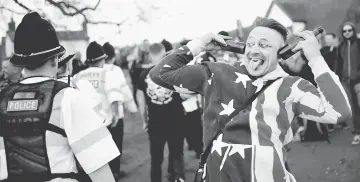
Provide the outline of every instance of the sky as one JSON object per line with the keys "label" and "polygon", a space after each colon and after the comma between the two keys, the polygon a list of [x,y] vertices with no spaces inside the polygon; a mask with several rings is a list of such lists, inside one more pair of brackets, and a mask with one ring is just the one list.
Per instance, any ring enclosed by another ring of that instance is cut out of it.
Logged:
{"label": "sky", "polygon": [[[172,42],[181,40],[185,38],[191,39],[202,35],[209,32],[218,32],[222,30],[228,31],[236,28],[236,20],[239,19],[244,27],[251,25],[257,16],[264,17],[270,5],[272,0],[102,0],[99,7],[96,12],[90,14],[94,19],[105,19],[111,21],[122,21],[129,16],[129,21],[124,25],[119,28],[115,26],[103,25],[88,25],[88,31],[91,41],[95,40],[101,43],[108,41],[117,46],[129,45],[139,43],[144,39],[148,39],[152,42],[156,42],[160,41],[164,38]],[[77,30],[81,29],[81,19],[64,17],[57,11],[44,5],[42,0],[31,0],[35,2],[33,7],[41,8],[47,12],[53,19],[61,25],[65,25],[67,30]],[[155,6],[159,10],[151,11],[145,11],[149,14],[144,15],[150,20],[147,22],[137,22],[135,17],[138,13],[138,9],[136,3],[144,9],[148,9],[149,5]],[[285,24],[291,23],[282,15],[281,10],[272,14],[272,16],[280,17]],[[97,0],[74,0],[84,4],[94,5]],[[5,26],[0,24],[0,36],[4,35]],[[20,23],[22,16],[15,16],[14,18],[17,25]],[[0,16],[8,22],[10,16]],[[0,0],[0,4],[6,2],[10,2],[6,0]],[[13,3],[10,7],[18,8]]]}

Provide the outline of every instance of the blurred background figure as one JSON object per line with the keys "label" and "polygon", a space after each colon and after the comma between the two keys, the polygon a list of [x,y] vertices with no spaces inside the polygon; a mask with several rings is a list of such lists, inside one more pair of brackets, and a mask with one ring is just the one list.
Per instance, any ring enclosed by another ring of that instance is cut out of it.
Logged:
{"label": "blurred background figure", "polygon": [[[356,91],[354,90],[354,86],[360,82],[360,72],[359,68],[360,64],[360,39],[357,38],[357,34],[355,26],[352,22],[345,22],[342,27],[342,37],[343,39],[339,46],[338,62],[337,73],[341,81],[349,99],[350,105],[351,103],[353,113],[352,117],[354,137],[351,143],[354,145],[360,144],[360,108],[358,104],[359,100],[356,92],[360,92],[360,90]],[[341,126],[345,129],[350,128],[346,125]]]}
{"label": "blurred background figure", "polygon": [[[216,58],[216,62],[222,62],[228,64],[232,64],[237,61],[239,59],[236,54],[228,51],[218,50],[216,51],[211,51],[212,55]],[[226,36],[229,36],[229,33],[225,31],[220,31],[218,34]]]}
{"label": "blurred background figure", "polygon": [[164,38],[161,42],[161,43],[164,47],[167,54],[174,49],[173,48],[173,47],[171,43],[165,39]]}
{"label": "blurred background figure", "polygon": [[22,68],[14,65],[8,60],[10,59],[7,59],[2,62],[2,71],[3,75],[0,81],[0,91],[5,88],[9,85],[13,83],[15,83],[19,82],[22,76],[21,74]]}
{"label": "blurred background figure", "polygon": [[130,87],[129,87],[124,74],[121,68],[114,64],[116,60],[116,54],[115,49],[108,41],[102,46],[106,55],[104,67],[108,72],[113,72],[115,77],[113,81],[117,86],[117,88],[120,92],[123,98],[123,102],[118,102],[119,115],[117,124],[109,129],[110,133],[111,133],[116,144],[121,154],[121,155],[116,158],[110,162],[110,167],[118,174],[119,178],[123,177],[126,175],[124,171],[120,170],[120,158],[123,154],[123,150],[124,124],[124,109],[130,113],[132,117],[131,119],[135,119],[135,115],[137,112],[137,107],[134,101]]}
{"label": "blurred background figure", "polygon": [[72,61],[72,66],[73,70],[72,75],[73,76],[80,72],[80,71],[84,70],[88,68],[88,65],[87,65],[81,61],[81,54],[80,52],[76,52],[75,55],[74,59]]}
{"label": "blurred background figure", "polygon": [[141,72],[145,70],[144,69],[149,67],[148,64],[152,64],[151,63],[149,59],[149,48],[150,44],[149,40],[145,39],[138,47],[137,58],[129,64],[130,68],[130,74],[133,86],[133,96],[135,99],[136,105],[137,103],[136,94],[138,86],[138,82]]}
{"label": "blurred background figure", "polygon": [[336,39],[337,39],[336,35],[333,33],[326,33],[326,35],[324,37],[324,45],[321,49],[321,53],[329,67],[332,71],[335,71],[335,68],[337,63],[338,51],[337,46],[336,42],[337,43]]}
{"label": "blurred background figure", "polygon": [[[338,47],[337,37],[335,34],[330,32],[331,33],[326,33],[324,37],[324,46],[320,49],[321,53],[325,60],[331,70],[335,72],[338,66],[338,50],[337,45]],[[328,131],[330,132],[334,132],[335,130],[335,125],[329,124],[328,127]]]}
{"label": "blurred background figure", "polygon": [[[149,78],[148,74],[152,67],[145,69],[140,75],[137,96],[139,108],[141,115],[144,119],[144,129],[149,134],[151,162],[151,182],[162,182],[162,166],[164,155],[164,148],[166,143],[169,149],[168,176],[168,180],[174,182],[184,182],[185,175],[184,166],[184,155],[183,151],[184,137],[186,131],[184,125],[185,120],[184,109],[181,103],[182,102],[179,93],[173,91],[162,87],[156,84]],[[149,53],[151,62],[152,60],[154,67],[166,55],[165,48],[161,43],[155,43],[150,46]]]}

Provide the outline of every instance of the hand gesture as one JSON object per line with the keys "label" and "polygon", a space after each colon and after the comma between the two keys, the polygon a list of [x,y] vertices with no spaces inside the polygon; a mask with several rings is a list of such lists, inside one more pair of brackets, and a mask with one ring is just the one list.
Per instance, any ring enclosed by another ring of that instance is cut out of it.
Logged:
{"label": "hand gesture", "polygon": [[148,132],[146,131],[148,131],[148,123],[147,122],[143,122],[143,127],[144,131]]}
{"label": "hand gesture", "polygon": [[321,56],[320,49],[321,48],[317,39],[313,33],[312,31],[301,31],[303,32],[298,32],[292,33],[295,35],[300,37],[304,39],[305,40],[300,41],[297,45],[292,51],[295,52],[299,50],[302,50],[306,58],[310,61],[314,58]]}
{"label": "hand gesture", "polygon": [[119,118],[115,116],[112,117],[112,122],[110,126],[112,128],[116,126],[118,124]]}
{"label": "hand gesture", "polygon": [[198,55],[201,52],[206,51],[219,50],[221,49],[220,45],[226,46],[226,40],[232,39],[232,37],[220,35],[212,33],[209,33],[199,38],[193,40],[188,43],[187,45],[192,52],[194,56]]}

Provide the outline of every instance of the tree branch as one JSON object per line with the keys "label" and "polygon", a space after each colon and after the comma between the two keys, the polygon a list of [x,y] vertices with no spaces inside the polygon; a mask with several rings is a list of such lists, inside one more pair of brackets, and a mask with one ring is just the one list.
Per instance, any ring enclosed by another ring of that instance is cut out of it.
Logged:
{"label": "tree branch", "polygon": [[28,12],[33,11],[31,9],[26,6],[22,3],[17,0],[14,0],[14,2],[24,9],[28,11]]}
{"label": "tree branch", "polygon": [[21,13],[23,12],[19,12],[9,8],[2,6],[0,6],[0,10],[5,10],[18,15],[22,15],[27,14],[25,12]]}
{"label": "tree branch", "polygon": [[115,25],[120,26],[124,24],[124,23],[130,19],[130,17],[127,18],[120,22],[116,22],[104,21],[96,21],[86,20],[87,23],[92,24],[104,24]]}
{"label": "tree branch", "polygon": [[[65,16],[73,17],[79,15],[83,17],[85,22],[91,24],[102,24],[115,25],[119,27],[129,20],[129,17],[124,20],[120,22],[102,21],[96,21],[91,19],[86,12],[89,11],[95,11],[99,7],[101,0],[98,0],[96,4],[92,7],[88,6],[82,8],[76,7],[77,3],[71,3],[66,1],[46,0],[44,1],[50,6],[52,6],[60,10],[61,13]],[[138,3],[137,6],[140,11],[138,18],[142,21],[149,21],[146,17],[146,10],[142,8]],[[13,1],[27,12],[33,11],[35,11],[31,9],[26,5],[18,0],[13,0]],[[11,9],[3,7],[3,9],[19,14],[21,13],[18,12],[12,11]],[[21,15],[26,14],[22,12]],[[150,7],[153,8],[155,7]]]}
{"label": "tree branch", "polygon": [[[53,0],[46,0],[47,2],[56,7],[65,15],[68,16],[73,16],[77,15],[82,14],[86,11],[89,10],[95,11],[99,5],[101,1],[102,0],[98,0],[96,5],[93,7],[85,7],[80,9],[70,4],[63,1],[57,2],[56,2]],[[65,11],[68,9],[74,11],[72,12]]]}

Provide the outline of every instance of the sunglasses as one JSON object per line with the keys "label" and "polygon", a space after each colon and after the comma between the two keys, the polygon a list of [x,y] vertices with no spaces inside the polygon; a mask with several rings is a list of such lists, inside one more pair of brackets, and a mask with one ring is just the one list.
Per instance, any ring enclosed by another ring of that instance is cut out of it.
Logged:
{"label": "sunglasses", "polygon": [[348,29],[346,30],[341,31],[344,33],[347,32],[352,32],[354,30],[350,29]]}

